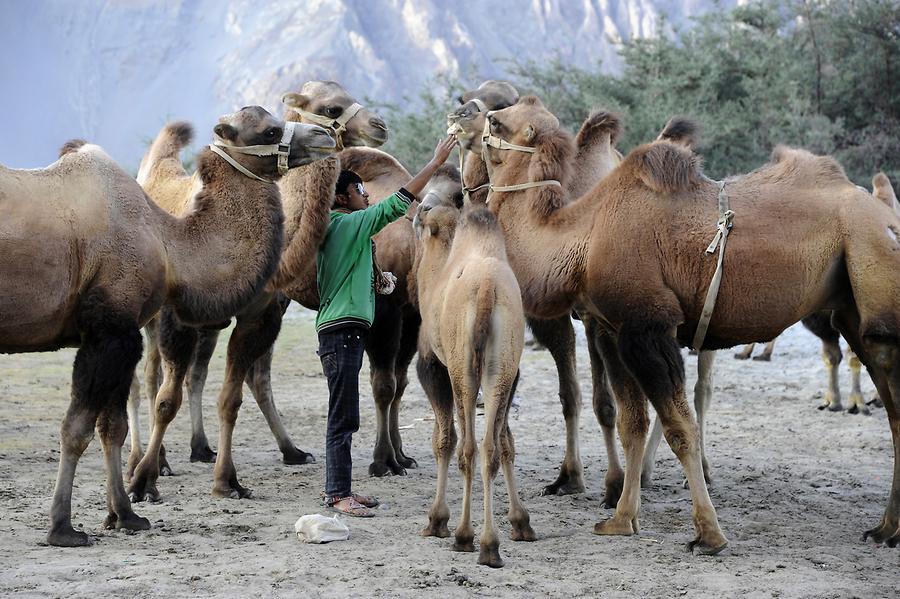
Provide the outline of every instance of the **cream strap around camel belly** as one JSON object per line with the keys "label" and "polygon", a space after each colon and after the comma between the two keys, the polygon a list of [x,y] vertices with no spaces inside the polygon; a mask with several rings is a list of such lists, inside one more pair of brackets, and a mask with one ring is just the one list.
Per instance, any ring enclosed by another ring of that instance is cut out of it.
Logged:
{"label": "cream strap around camel belly", "polygon": [[715,253],[717,246],[719,251],[717,261],[716,269],[710,284],[692,344],[694,350],[701,351],[715,306],[723,274],[723,261],[727,238],[733,226],[734,212],[730,209],[728,196],[725,190],[726,181],[713,181],[719,188],[718,200],[719,218],[716,226],[717,230],[713,239],[704,252],[710,254]]}

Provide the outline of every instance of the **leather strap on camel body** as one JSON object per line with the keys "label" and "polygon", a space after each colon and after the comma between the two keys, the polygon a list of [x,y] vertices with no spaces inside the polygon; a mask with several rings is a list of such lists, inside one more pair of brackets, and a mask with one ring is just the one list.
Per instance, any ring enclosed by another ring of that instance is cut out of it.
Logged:
{"label": "leather strap on camel body", "polygon": [[225,152],[223,148],[238,153],[257,156],[264,156],[277,155],[277,163],[278,171],[282,176],[288,171],[288,160],[290,153],[290,146],[297,123],[286,121],[281,141],[277,144],[272,144],[245,146],[237,146],[230,144],[218,137],[209,147],[211,151],[219,155],[240,172],[248,177],[265,182],[272,183],[272,181],[259,176],[249,170]]}
{"label": "leather strap on camel body", "polygon": [[730,209],[728,196],[725,190],[726,181],[713,181],[719,187],[718,200],[719,216],[716,233],[712,241],[706,249],[706,253],[711,254],[715,252],[717,247],[719,251],[716,268],[708,290],[706,298],[692,343],[692,347],[698,351],[702,350],[702,347],[715,306],[723,274],[723,260],[727,238],[732,228],[735,213]]}

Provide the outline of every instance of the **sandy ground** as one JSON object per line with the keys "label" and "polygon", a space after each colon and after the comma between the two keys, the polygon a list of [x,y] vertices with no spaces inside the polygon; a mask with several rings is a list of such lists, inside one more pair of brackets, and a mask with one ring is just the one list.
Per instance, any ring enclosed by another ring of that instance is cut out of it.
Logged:
{"label": "sandy ground", "polygon": [[[95,545],[80,550],[45,546],[49,504],[57,466],[59,423],[66,407],[73,351],[0,357],[0,596],[247,596],[421,596],[784,597],[896,597],[900,578],[900,551],[861,542],[859,534],[879,521],[891,480],[891,443],[884,409],[869,417],[818,412],[825,378],[817,340],[800,327],[791,328],[778,342],[772,363],[738,362],[726,351],[718,357],[714,403],[709,422],[708,449],[716,478],[710,492],[730,546],[717,557],[694,557],[683,548],[692,537],[691,508],[679,465],[668,448],[661,448],[654,486],[644,492],[639,537],[598,537],[590,533],[595,522],[612,514],[599,504],[606,461],[598,426],[589,407],[589,376],[583,342],[578,353],[585,405],[581,431],[588,492],[578,496],[540,497],[540,488],[552,481],[563,452],[563,428],[553,364],[547,352],[525,349],[519,407],[510,418],[517,445],[517,476],[538,540],[533,543],[509,542],[503,482],[496,482],[495,497],[505,568],[496,571],[476,565],[476,555],[450,552],[451,540],[419,537],[434,490],[435,464],[430,448],[431,410],[417,381],[410,383],[402,414],[406,449],[420,464],[405,477],[369,479],[366,474],[375,433],[371,391],[363,384],[363,422],[354,447],[356,489],[379,495],[384,503],[372,521],[350,520],[351,540],[325,546],[299,543],[292,528],[298,516],[320,511],[327,388],[314,352],[314,334],[309,314],[292,307],[278,342],[273,373],[277,402],[297,445],[317,455],[317,465],[285,467],[258,409],[248,392],[235,437],[235,458],[241,482],[254,490],[254,500],[225,500],[211,497],[211,464],[189,464],[189,420],[186,405],[167,435],[169,457],[177,476],[160,480],[162,503],[136,505],[136,511],[153,522],[152,530],[133,534],[100,529],[105,512],[104,477],[99,441],[94,441],[80,463],[73,500],[74,521],[95,537]],[[220,343],[207,387],[206,429],[213,440],[217,430],[214,402],[222,377],[224,343]],[[452,530],[461,505],[461,477],[454,466],[449,485]],[[480,531],[480,477],[475,479],[476,537]],[[688,357],[688,383],[692,385],[697,358]],[[863,390],[872,397],[872,385],[867,379]]]}

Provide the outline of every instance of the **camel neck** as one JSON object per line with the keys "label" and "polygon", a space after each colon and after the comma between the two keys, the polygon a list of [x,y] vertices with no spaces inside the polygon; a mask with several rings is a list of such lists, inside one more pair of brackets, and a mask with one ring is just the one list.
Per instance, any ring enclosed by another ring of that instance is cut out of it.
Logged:
{"label": "camel neck", "polygon": [[275,271],[282,246],[283,213],[277,187],[271,183],[256,181],[244,176],[206,149],[198,158],[203,187],[181,218],[164,218],[162,230],[167,254],[167,271],[168,299],[179,318],[186,323],[201,324],[226,320],[241,310],[260,293]]}

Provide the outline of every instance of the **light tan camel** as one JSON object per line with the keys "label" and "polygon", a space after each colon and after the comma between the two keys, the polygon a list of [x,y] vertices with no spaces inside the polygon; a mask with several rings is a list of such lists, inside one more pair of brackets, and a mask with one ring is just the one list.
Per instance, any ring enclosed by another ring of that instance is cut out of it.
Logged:
{"label": "light tan camel", "polygon": [[[566,450],[557,479],[542,490],[544,495],[561,495],[584,492],[583,468],[580,456],[579,429],[581,398],[576,372],[574,328],[569,314],[548,321],[537,319],[528,313],[526,321],[537,341],[550,351],[558,371],[560,400],[566,425]],[[511,106],[519,99],[518,92],[506,83],[487,81],[477,89],[463,95],[464,104],[448,115],[449,130],[455,133],[460,141],[460,151],[466,154],[464,180],[472,203],[484,203],[487,197],[488,173],[482,157],[481,137],[486,112]],[[621,121],[617,115],[595,110],[583,124],[577,136],[578,152],[573,161],[573,169],[579,174],[567,183],[570,194],[588,189],[612,170],[622,158],[613,145],[621,131]],[[603,434],[609,464],[605,480],[604,505],[614,507],[621,492],[624,473],[619,462],[615,438],[615,407],[604,373],[603,363],[595,343],[588,343],[591,365],[593,398],[592,405]],[[588,336],[594,337],[598,325],[586,314],[581,314]]]}
{"label": "light tan camel", "polygon": [[[287,300],[279,290],[304,277],[314,263],[319,244],[326,229],[333,200],[335,182],[340,171],[339,157],[331,157],[288,172],[279,183],[285,214],[285,241],[278,269],[266,291],[256,303],[237,316],[237,323],[229,345],[227,380],[220,396],[220,423],[224,417],[225,426],[220,426],[220,447],[230,448],[233,424],[241,398],[242,380],[248,384],[275,438],[286,464],[302,464],[315,461],[313,456],[297,448],[287,432],[276,409],[271,386],[272,345],[277,335]],[[384,142],[388,133],[381,119],[359,104],[338,83],[311,80],[299,92],[285,94],[286,119],[291,122],[315,122],[328,128],[339,146]],[[217,461],[213,494],[238,498],[250,492],[238,485],[230,452],[217,456],[209,448],[203,428],[201,398],[209,361],[216,344],[219,328],[228,324],[228,319],[222,325],[200,328],[185,372],[177,370],[189,393],[192,421],[191,460]],[[194,185],[178,159],[179,148],[160,138],[143,161],[139,178],[152,197],[168,210],[177,214],[191,206]],[[151,341],[147,363],[148,395],[155,398],[158,387],[159,352],[154,350],[157,345],[155,327],[147,327]],[[154,483],[148,487],[148,481],[132,481],[133,496],[159,498]],[[140,446],[133,438],[131,465],[140,458]],[[160,454],[160,473],[170,471]]]}
{"label": "light tan camel", "polygon": [[[365,343],[370,366],[370,378],[376,410],[376,439],[369,471],[371,476],[404,475],[407,468],[417,467],[415,460],[404,453],[399,425],[399,415],[402,397],[408,384],[408,367],[415,353],[420,321],[419,312],[412,303],[409,289],[414,273],[415,239],[410,218],[392,222],[375,236],[376,260],[380,269],[393,273],[398,279],[394,292],[388,296],[376,295],[375,319]],[[341,152],[342,167],[356,172],[363,180],[372,203],[388,197],[412,177],[394,157],[377,149],[358,147]],[[426,188],[423,198],[433,196],[446,200],[462,197],[458,171],[449,165],[442,165]],[[292,286],[286,290],[288,297],[311,309],[317,309],[319,304],[314,263],[307,274],[297,278]]]}
{"label": "light tan camel", "polygon": [[[73,370],[72,400],[61,430],[61,460],[52,507],[48,544],[67,546],[89,545],[88,535],[71,527],[71,496],[76,464],[98,428],[104,451],[107,473],[107,528],[148,529],[149,521],[134,515],[122,481],[121,448],[127,431],[125,405],[141,350],[140,329],[164,304],[181,318],[192,322],[217,321],[251,300],[260,291],[276,267],[283,217],[275,184],[250,180],[208,149],[198,157],[203,186],[190,212],[177,219],[155,206],[132,178],[97,147],[80,142],[67,144],[59,161],[45,169],[20,171],[0,167],[0,273],[5,286],[0,303],[0,315],[0,351],[5,353],[54,350],[64,346],[79,346]],[[230,157],[260,176],[278,178],[277,157],[237,154],[233,147],[277,143],[286,125],[259,107],[250,107],[222,119],[215,131],[227,141]],[[333,144],[320,127],[295,128],[286,165],[296,166],[320,157]],[[177,138],[190,139],[190,126],[178,122],[168,127]]]}
{"label": "light tan camel", "polygon": [[[713,554],[726,546],[703,476],[697,424],[684,398],[684,368],[678,346],[692,341],[716,262],[705,253],[718,219],[719,185],[703,177],[698,158],[685,148],[662,140],[634,149],[617,168],[586,195],[567,203],[560,187],[549,185],[495,195],[490,204],[504,230],[510,263],[522,288],[526,311],[541,311],[547,318],[568,312],[576,302],[600,318],[609,334],[601,337],[607,370],[619,407],[619,429],[626,455],[625,487],[613,518],[594,526],[597,534],[634,534],[638,529],[641,466],[648,424],[647,397],[662,420],[665,437],[684,467],[692,497],[697,536],[688,547]],[[736,222],[724,258],[724,276],[703,349],[714,349],[773,338],[790,325],[818,309],[834,309],[834,322],[871,373],[889,415],[895,451],[894,481],[883,520],[865,534],[880,542],[896,543],[900,537],[900,403],[900,335],[900,218],[851,184],[835,160],[795,149],[777,148],[769,165],[724,184]],[[573,142],[535,97],[489,115],[490,133],[513,144],[534,146],[534,154],[490,148],[488,153],[496,186],[567,179]],[[761,291],[756,283],[761,279],[769,282]],[[804,239],[802,246],[786,241]]]}
{"label": "light tan camel", "polygon": [[515,454],[513,438],[508,425],[508,415],[524,341],[524,317],[518,284],[506,261],[503,236],[494,216],[483,206],[468,207],[461,217],[455,206],[432,206],[430,200],[422,202],[417,215],[417,230],[421,236],[421,255],[417,261],[418,304],[423,318],[419,341],[419,373],[435,413],[433,448],[438,464],[437,492],[423,536],[449,537],[446,486],[449,463],[457,440],[453,420],[455,406],[461,432],[458,461],[465,480],[462,513],[455,534],[454,551],[474,551],[474,534],[470,516],[476,448],[475,427],[476,400],[480,387],[484,393],[484,433],[481,450],[481,465],[484,500],[484,519],[478,563],[494,567],[503,567],[493,515],[493,481],[502,463],[510,503],[509,516],[513,540],[532,541],[536,538],[529,522],[529,514],[519,500],[513,467]]}

